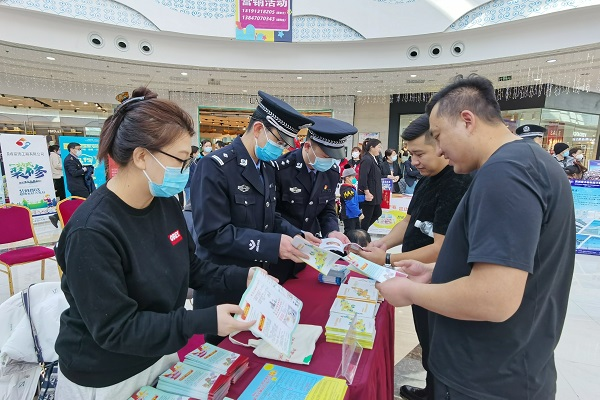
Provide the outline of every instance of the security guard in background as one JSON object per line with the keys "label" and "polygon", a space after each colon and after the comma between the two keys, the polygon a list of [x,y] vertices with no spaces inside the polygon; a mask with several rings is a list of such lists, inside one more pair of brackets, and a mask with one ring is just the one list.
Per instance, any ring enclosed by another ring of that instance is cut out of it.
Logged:
{"label": "security guard in background", "polygon": [[543,146],[543,139],[545,132],[546,134],[547,129],[541,126],[533,124],[528,124],[520,126],[516,129],[515,133],[519,136],[524,139],[532,140],[541,146]]}
{"label": "security guard in background", "polygon": [[[305,256],[291,245],[294,236],[301,235],[318,244],[318,239],[309,233],[304,233],[282,218],[275,210],[276,192],[274,171],[270,162],[280,157],[285,147],[292,145],[300,129],[312,124],[311,120],[303,116],[286,103],[259,90],[259,103],[244,134],[233,141],[232,145],[218,150],[199,160],[191,182],[192,215],[198,242],[196,253],[199,257],[221,265],[231,264],[249,268],[255,266],[269,269],[269,263],[277,264],[280,259],[289,259],[300,263]],[[237,304],[243,292],[231,292],[227,294],[211,295],[195,291],[194,296],[194,308],[199,309],[226,303]],[[205,335],[205,340],[210,343],[218,343],[223,339],[215,335]]]}
{"label": "security guard in background", "polygon": [[[283,156],[272,163],[276,170],[277,196],[277,211],[297,228],[325,238],[336,238],[345,243],[349,243],[348,238],[339,231],[339,222],[335,207],[336,189],[340,179],[340,172],[337,164],[345,155],[346,138],[358,132],[356,128],[350,124],[333,118],[316,116],[311,118],[314,124],[308,128],[307,140],[302,147]],[[305,264],[298,264],[290,260],[284,260],[277,265],[271,265],[268,270],[270,274],[278,278],[282,283],[304,268]]]}

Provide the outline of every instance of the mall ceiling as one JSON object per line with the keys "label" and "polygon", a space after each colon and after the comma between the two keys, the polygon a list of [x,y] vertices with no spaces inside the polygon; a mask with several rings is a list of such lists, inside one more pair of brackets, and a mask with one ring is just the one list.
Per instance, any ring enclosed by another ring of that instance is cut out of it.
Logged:
{"label": "mall ceiling", "polygon": [[[49,51],[45,49],[18,46],[10,43],[0,42],[0,73],[7,80],[22,81],[26,78],[32,87],[41,86],[59,87],[67,84],[78,93],[85,93],[91,87],[107,86],[115,93],[141,86],[147,86],[156,91],[203,93],[254,94],[259,90],[281,95],[314,96],[352,95],[357,97],[386,96],[396,93],[412,93],[437,91],[456,75],[467,75],[474,73],[490,78],[498,88],[549,83],[587,91],[600,92],[600,43],[594,46],[530,55],[524,58],[497,59],[479,63],[459,64],[413,69],[324,72],[288,72],[252,71],[229,69],[207,69],[185,66],[131,62],[88,55]],[[54,108],[59,108],[61,104],[47,103]],[[34,101],[34,106],[44,107]]]}

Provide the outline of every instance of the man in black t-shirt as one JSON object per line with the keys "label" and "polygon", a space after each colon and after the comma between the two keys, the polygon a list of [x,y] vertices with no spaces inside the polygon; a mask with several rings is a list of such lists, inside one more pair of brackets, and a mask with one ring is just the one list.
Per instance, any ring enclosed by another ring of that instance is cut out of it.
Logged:
{"label": "man in black t-shirt", "polygon": [[440,154],[449,159],[456,173],[478,172],[458,207],[450,225],[436,264],[425,264],[415,261],[403,261],[397,264],[411,277],[391,279],[377,286],[384,297],[396,306],[416,304],[430,310],[430,349],[429,366],[435,377],[435,399],[470,399],[485,400],[508,399],[546,400],[555,398],[557,377],[553,354],[563,327],[574,266],[575,248],[575,219],[570,184],[560,165],[537,144],[517,138],[504,124],[491,81],[476,76],[458,80],[434,95],[427,108],[432,136],[436,139]]}
{"label": "man in black t-shirt", "polygon": [[[456,175],[445,158],[436,154],[436,144],[429,131],[429,117],[424,114],[409,124],[402,135],[412,156],[412,163],[424,177],[417,184],[405,218],[395,226],[389,234],[374,243],[360,255],[379,264],[390,264],[402,260],[414,259],[427,263],[436,261],[450,222],[459,203],[471,181],[470,175]],[[410,400],[423,400],[433,397],[433,377],[428,368],[429,342],[428,311],[418,306],[412,306],[415,328],[422,350],[422,362],[427,374],[425,389],[405,385],[400,388],[400,394]],[[402,244],[402,253],[394,254],[386,253],[386,249]],[[433,228],[431,232],[425,234],[424,229],[414,226],[418,220],[424,226],[432,224]]]}

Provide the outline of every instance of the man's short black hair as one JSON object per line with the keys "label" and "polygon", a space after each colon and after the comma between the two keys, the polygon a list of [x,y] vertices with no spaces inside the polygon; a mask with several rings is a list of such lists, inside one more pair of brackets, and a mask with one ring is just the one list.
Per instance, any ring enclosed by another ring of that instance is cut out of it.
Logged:
{"label": "man's short black hair", "polygon": [[433,139],[429,131],[430,126],[429,123],[429,116],[426,114],[422,114],[417,118],[410,123],[403,132],[401,136],[403,140],[407,141],[411,141],[416,139],[426,134],[426,142],[433,141]]}
{"label": "man's short black hair", "polygon": [[75,148],[75,147],[79,147],[82,145],[76,142],[72,142],[70,143],[69,143],[67,147],[69,151]]}
{"label": "man's short black hair", "polygon": [[459,77],[452,83],[441,90],[432,97],[426,107],[426,112],[429,116],[436,103],[438,106],[437,116],[442,116],[454,119],[458,118],[461,112],[465,110],[469,110],[482,119],[492,124],[499,123],[503,123],[500,107],[495,96],[495,91],[491,81],[486,78],[476,75],[471,75],[466,78]]}
{"label": "man's short black hair", "polygon": [[347,232],[347,236],[349,240],[353,243],[356,243],[363,247],[367,246],[371,243],[371,239],[370,234],[366,231],[362,229],[355,229]]}

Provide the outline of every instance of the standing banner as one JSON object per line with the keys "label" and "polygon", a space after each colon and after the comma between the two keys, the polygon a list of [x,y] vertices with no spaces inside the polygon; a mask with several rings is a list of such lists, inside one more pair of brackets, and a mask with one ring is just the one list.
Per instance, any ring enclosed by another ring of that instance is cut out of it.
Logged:
{"label": "standing banner", "polygon": [[576,253],[581,254],[600,255],[600,181],[593,181],[573,180],[571,184],[574,202],[576,231]]}
{"label": "standing banner", "polygon": [[389,209],[382,209],[382,216],[369,228],[368,233],[372,234],[387,235],[391,231],[394,226],[405,218],[407,214],[408,207],[413,196],[397,194],[392,194],[390,202]]}
{"label": "standing banner", "polygon": [[389,178],[383,178],[381,179],[382,185],[382,197],[381,208],[384,209],[389,209],[390,207],[391,196],[393,189],[393,180]]}
{"label": "standing banner", "polygon": [[0,138],[0,145],[2,149],[8,192],[11,203],[25,206],[30,209],[34,217],[56,213],[56,199],[45,136],[2,134]]}
{"label": "standing banner", "polygon": [[292,42],[292,26],[291,22],[292,12],[291,0],[236,0],[236,40],[275,42]]}
{"label": "standing banner", "polygon": [[67,147],[69,143],[74,142],[79,143],[81,146],[82,153],[79,160],[83,166],[90,165],[94,167],[94,173],[93,178],[96,188],[106,183],[106,174],[104,162],[99,162],[97,158],[99,143],[99,138],[97,137],[60,136],[59,139],[60,152],[63,165],[63,176],[65,187],[66,197],[71,196],[67,184],[66,177],[68,173],[64,168],[64,160],[69,154]]}

